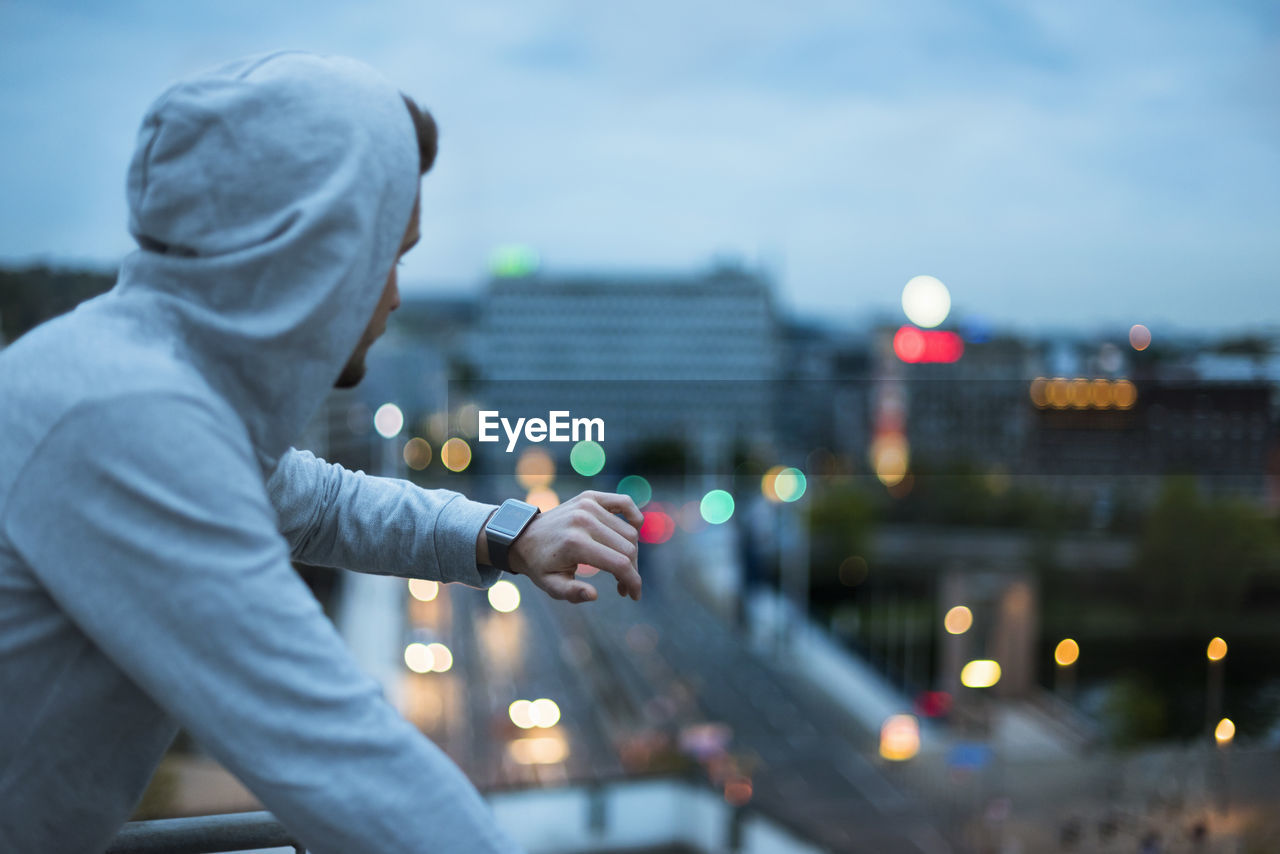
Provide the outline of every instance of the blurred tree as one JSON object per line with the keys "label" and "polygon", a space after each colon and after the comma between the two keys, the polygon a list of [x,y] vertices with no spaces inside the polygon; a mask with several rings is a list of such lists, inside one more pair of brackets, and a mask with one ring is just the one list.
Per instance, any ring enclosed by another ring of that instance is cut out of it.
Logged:
{"label": "blurred tree", "polygon": [[58,271],[45,266],[35,266],[30,268],[0,271],[0,333],[6,341],[11,342],[37,325],[69,310],[85,300],[109,290],[115,282],[115,274],[87,271]]}
{"label": "blurred tree", "polygon": [[1192,477],[1168,478],[1141,532],[1135,564],[1147,605],[1162,609],[1178,622],[1216,622],[1235,611],[1252,576],[1272,567],[1277,552],[1277,536],[1273,525],[1260,510],[1237,499],[1203,499]]}
{"label": "blurred tree", "polygon": [[871,534],[876,522],[876,509],[872,498],[856,487],[846,483],[815,491],[809,510],[809,524],[811,539],[811,583],[815,590],[822,587],[839,585],[839,567],[846,558],[857,556],[869,561]]}
{"label": "blurred tree", "polygon": [[1127,747],[1143,742],[1168,736],[1168,727],[1165,702],[1160,693],[1145,678],[1138,676],[1127,676],[1115,681],[1111,686],[1103,703],[1102,714],[1110,740],[1116,747]]}

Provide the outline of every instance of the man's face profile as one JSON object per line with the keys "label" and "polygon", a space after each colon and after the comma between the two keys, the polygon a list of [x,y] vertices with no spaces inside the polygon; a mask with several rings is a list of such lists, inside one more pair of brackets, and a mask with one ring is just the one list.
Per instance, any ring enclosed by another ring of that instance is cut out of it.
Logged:
{"label": "man's face profile", "polygon": [[334,384],[334,388],[350,388],[356,386],[363,378],[366,372],[366,355],[370,347],[385,331],[389,315],[400,305],[397,274],[399,259],[417,243],[420,237],[419,210],[419,201],[416,197],[413,207],[397,256],[397,263],[393,265],[386,280],[382,294],[371,318],[357,345]]}

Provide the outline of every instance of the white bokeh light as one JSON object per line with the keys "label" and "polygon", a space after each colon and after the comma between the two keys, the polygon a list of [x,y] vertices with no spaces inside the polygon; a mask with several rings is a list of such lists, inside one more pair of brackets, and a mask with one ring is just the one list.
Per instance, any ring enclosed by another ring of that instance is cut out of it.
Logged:
{"label": "white bokeh light", "polygon": [[488,601],[494,609],[502,613],[508,613],[518,609],[521,599],[519,589],[509,581],[501,580],[490,587],[488,593]]}
{"label": "white bokeh light", "polygon": [[374,416],[374,423],[376,431],[384,438],[392,438],[400,433],[404,425],[404,416],[399,407],[392,403],[385,403],[377,409]]}
{"label": "white bokeh light", "polygon": [[902,307],[909,320],[916,325],[923,328],[936,327],[944,321],[950,312],[951,304],[950,293],[944,284],[934,276],[922,275],[910,279],[902,292]]}

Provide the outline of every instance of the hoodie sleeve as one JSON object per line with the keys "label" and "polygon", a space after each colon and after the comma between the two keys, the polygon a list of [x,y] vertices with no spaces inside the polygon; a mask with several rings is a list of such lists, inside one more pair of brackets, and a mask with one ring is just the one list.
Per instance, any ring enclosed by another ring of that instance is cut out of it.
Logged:
{"label": "hoodie sleeve", "polygon": [[374,681],[359,670],[337,633],[292,567],[247,439],[238,426],[200,401],[149,394],[78,407],[51,431],[20,473],[0,526],[47,593],[89,639],[234,774],[313,852],[513,852],[518,847],[497,828],[489,808],[457,766],[388,704]]}
{"label": "hoodie sleeve", "polygon": [[475,543],[495,505],[473,502],[455,491],[422,489],[406,480],[370,476],[315,457],[310,451],[288,450],[267,483],[268,495],[278,514],[280,530],[288,541],[296,561],[378,574],[461,583],[480,588],[489,587],[501,576],[500,569],[476,566]]}

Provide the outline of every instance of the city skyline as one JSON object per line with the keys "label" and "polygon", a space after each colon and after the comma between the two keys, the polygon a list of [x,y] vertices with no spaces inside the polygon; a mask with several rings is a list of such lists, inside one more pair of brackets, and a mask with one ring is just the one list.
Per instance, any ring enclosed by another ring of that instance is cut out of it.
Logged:
{"label": "city skyline", "polygon": [[0,147],[6,199],[0,207],[0,263],[109,267],[133,247],[125,228],[123,178],[138,122],[148,103],[177,77],[239,56],[286,46],[348,54],[372,63],[434,111],[442,126],[441,161],[423,185],[423,242],[402,271],[408,294],[478,284],[499,246],[530,245],[556,275],[585,270],[697,270],[727,256],[771,273],[781,302],[792,313],[840,318],[896,315],[902,286],[916,274],[936,275],[950,286],[957,315],[1015,329],[1148,327],[1208,332],[1276,326],[1280,315],[1270,294],[1278,262],[1280,159],[1274,119],[1277,14],[1262,4],[1227,7],[979,4],[962,9],[934,2],[878,7],[811,6],[804,15],[727,6],[621,8],[545,3],[444,8],[389,0],[358,9],[328,4],[297,13],[236,3],[168,8],[130,2],[102,11],[61,4],[5,3],[4,118],[11,132]]}

